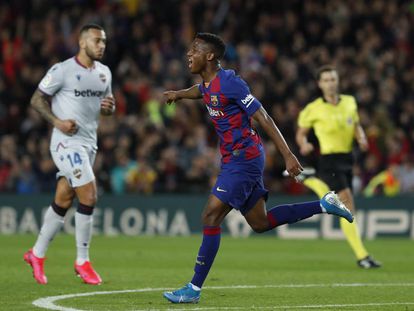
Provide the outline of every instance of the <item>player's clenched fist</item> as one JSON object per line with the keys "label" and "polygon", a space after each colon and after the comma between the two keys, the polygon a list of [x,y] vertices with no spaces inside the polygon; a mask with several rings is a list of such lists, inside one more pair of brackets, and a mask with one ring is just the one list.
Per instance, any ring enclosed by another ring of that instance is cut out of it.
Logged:
{"label": "player's clenched fist", "polygon": [[56,120],[54,126],[67,135],[71,136],[75,134],[78,130],[75,120],[70,119],[66,120],[58,120],[60,119]]}
{"label": "player's clenched fist", "polygon": [[295,155],[292,153],[291,153],[285,158],[286,170],[292,178],[300,174],[303,170],[303,168],[300,163],[297,159]]}
{"label": "player's clenched fist", "polygon": [[107,96],[101,100],[101,114],[104,115],[112,115],[115,110],[115,99],[112,97],[114,96]]}

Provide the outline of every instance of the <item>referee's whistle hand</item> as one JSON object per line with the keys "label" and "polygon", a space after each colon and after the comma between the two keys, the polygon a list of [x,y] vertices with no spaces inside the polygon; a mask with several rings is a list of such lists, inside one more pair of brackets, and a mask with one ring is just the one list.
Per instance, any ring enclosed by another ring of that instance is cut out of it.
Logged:
{"label": "referee's whistle hand", "polygon": [[305,156],[310,154],[314,149],[314,148],[313,144],[309,143],[305,143],[300,146],[300,151],[301,155]]}

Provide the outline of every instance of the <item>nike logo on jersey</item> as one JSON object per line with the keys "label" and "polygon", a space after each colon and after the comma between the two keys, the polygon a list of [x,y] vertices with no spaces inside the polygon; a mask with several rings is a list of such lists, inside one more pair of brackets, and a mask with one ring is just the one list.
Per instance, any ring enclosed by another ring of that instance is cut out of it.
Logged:
{"label": "nike logo on jersey", "polygon": [[220,192],[226,192],[228,191],[219,187],[217,187],[216,190]]}

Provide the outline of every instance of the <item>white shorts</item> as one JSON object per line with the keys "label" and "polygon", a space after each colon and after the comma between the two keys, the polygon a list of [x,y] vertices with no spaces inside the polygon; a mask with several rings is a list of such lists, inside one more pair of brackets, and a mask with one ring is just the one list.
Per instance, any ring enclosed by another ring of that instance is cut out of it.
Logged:
{"label": "white shorts", "polygon": [[59,171],[56,176],[56,178],[65,177],[72,188],[79,187],[89,183],[95,179],[92,166],[93,167],[96,155],[96,151],[95,148],[72,144],[64,145],[62,142],[57,145],[50,148],[51,153],[53,160]]}

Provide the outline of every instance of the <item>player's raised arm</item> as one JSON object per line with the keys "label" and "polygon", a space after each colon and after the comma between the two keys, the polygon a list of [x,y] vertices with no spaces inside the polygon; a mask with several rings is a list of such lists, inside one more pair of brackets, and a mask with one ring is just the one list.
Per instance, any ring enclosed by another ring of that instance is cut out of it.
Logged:
{"label": "player's raised arm", "polygon": [[49,96],[43,93],[38,89],[34,93],[31,99],[31,106],[47,121],[67,135],[72,135],[76,133],[77,129],[76,122],[73,120],[61,120],[56,117],[52,112],[50,108],[49,101]]}
{"label": "player's raised arm", "polygon": [[261,107],[252,115],[253,119],[257,121],[274,143],[277,148],[281,153],[284,158],[286,165],[286,169],[291,176],[295,176],[299,175],[303,168],[299,162],[296,157],[291,151],[286,142],[283,136],[276,125],[273,119],[271,118],[263,107]]}
{"label": "player's raised arm", "polygon": [[176,91],[168,90],[170,91],[166,91],[162,94],[166,97],[166,103],[169,104],[173,103],[176,101],[183,99],[198,99],[202,98],[202,95],[199,88],[199,84],[196,84],[189,88]]}

